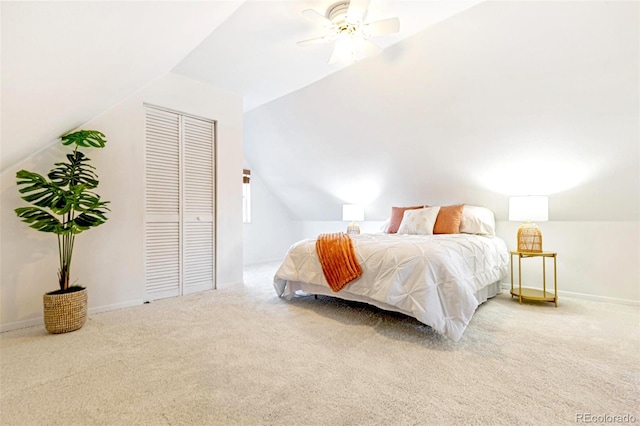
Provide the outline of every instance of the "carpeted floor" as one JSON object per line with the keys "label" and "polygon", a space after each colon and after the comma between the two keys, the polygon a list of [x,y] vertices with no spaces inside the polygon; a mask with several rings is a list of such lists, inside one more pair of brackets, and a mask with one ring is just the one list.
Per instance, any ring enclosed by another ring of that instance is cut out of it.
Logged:
{"label": "carpeted floor", "polygon": [[82,330],[62,335],[48,335],[42,326],[0,334],[0,425],[236,425],[364,425],[573,424],[628,415],[640,423],[640,308],[563,298],[558,309],[551,304],[519,304],[503,293],[480,307],[461,341],[456,345],[411,318],[362,305],[325,298],[306,297],[290,302],[278,299],[270,282],[277,264],[264,264],[245,270],[245,284],[178,298],[167,299],[136,307],[92,315]]}

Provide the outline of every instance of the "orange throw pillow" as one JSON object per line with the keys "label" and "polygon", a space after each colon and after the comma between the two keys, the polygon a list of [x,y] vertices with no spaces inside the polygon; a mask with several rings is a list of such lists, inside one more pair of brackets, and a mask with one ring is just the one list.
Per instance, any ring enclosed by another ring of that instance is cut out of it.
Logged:
{"label": "orange throw pillow", "polygon": [[433,234],[457,234],[460,230],[460,225],[464,204],[460,205],[448,206],[441,207],[436,220],[433,230]]}
{"label": "orange throw pillow", "polygon": [[424,206],[420,206],[402,207],[392,207],[392,210],[389,225],[387,229],[387,233],[393,234],[397,232],[402,221],[404,214],[405,210],[412,210],[424,208]]}

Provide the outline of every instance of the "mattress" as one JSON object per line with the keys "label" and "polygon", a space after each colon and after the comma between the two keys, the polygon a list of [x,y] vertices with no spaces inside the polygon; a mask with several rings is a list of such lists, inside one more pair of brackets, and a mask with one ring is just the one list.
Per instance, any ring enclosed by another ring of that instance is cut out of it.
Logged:
{"label": "mattress", "polygon": [[413,317],[456,342],[460,340],[478,306],[501,291],[501,280],[507,275],[509,258],[507,246],[499,237],[464,234],[431,235],[361,234],[351,236],[356,255],[363,272],[361,276],[348,284],[340,292],[333,292],[326,282],[315,248],[316,239],[308,239],[300,241],[291,246],[274,277],[274,286],[278,296],[288,299],[296,296],[299,292],[328,295],[342,299],[363,302],[388,310],[402,313]]}

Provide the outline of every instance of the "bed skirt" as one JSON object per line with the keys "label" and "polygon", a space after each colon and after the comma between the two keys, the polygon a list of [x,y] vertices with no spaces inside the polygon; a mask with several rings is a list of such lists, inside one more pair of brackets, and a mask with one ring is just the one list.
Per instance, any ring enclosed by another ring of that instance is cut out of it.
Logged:
{"label": "bed skirt", "polygon": [[[274,284],[277,290],[278,296],[282,297],[289,301],[296,296],[322,295],[333,297],[340,299],[364,303],[375,306],[383,310],[401,313],[412,317],[416,317],[411,313],[397,307],[359,295],[351,293],[345,288],[338,293],[332,291],[330,287],[296,281],[287,281],[277,280]],[[477,291],[474,295],[477,300],[479,305],[494,297],[502,292],[502,285],[500,281],[496,281],[485,286]]]}

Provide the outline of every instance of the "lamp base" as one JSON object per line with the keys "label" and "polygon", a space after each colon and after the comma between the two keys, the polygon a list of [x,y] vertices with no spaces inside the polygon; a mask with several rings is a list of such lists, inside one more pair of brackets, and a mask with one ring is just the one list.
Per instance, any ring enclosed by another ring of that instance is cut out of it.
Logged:
{"label": "lamp base", "polygon": [[347,234],[360,234],[360,229],[356,222],[352,222],[348,225],[347,230]]}
{"label": "lamp base", "polygon": [[525,222],[519,227],[517,235],[517,249],[519,252],[538,253],[542,253],[542,234],[540,229],[534,222]]}

